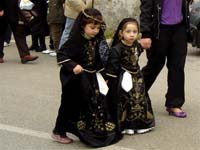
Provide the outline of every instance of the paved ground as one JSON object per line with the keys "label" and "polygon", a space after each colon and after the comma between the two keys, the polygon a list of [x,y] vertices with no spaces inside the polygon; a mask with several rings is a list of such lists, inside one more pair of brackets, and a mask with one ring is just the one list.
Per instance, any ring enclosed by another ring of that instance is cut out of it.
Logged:
{"label": "paved ground", "polygon": [[[92,149],[82,144],[75,138],[75,143],[68,145],[59,144],[52,141],[50,137],[51,131],[54,126],[55,120],[60,102],[60,95],[59,68],[56,64],[56,59],[45,54],[32,52],[32,54],[37,55],[40,57],[38,61],[27,64],[21,64],[14,42],[10,47],[5,48],[5,63],[0,65],[0,150],[81,150]],[[165,112],[164,103],[164,97],[166,89],[166,68],[162,71],[150,92],[151,97],[157,124],[155,130],[149,133],[140,135],[126,136],[118,143],[108,147],[100,148],[97,150],[200,150],[200,104],[199,100],[200,96],[200,50],[189,48],[186,66],[186,102],[183,109],[188,112],[188,117],[185,119],[180,119],[170,116]],[[141,61],[141,65],[144,65],[146,60],[143,54]]]}

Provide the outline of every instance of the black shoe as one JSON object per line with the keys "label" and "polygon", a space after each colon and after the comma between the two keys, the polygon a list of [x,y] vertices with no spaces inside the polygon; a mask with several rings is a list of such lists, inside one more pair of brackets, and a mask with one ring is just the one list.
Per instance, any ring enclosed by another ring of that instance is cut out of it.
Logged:
{"label": "black shoe", "polygon": [[39,48],[40,47],[32,45],[27,49],[31,50],[35,50]]}
{"label": "black shoe", "polygon": [[37,52],[42,52],[44,50],[40,47],[38,47],[34,50]]}

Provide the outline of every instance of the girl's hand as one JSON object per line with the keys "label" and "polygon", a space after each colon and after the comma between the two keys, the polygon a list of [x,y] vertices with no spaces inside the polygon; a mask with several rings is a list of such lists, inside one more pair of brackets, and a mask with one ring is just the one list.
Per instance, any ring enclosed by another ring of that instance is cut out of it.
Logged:
{"label": "girl's hand", "polygon": [[3,16],[4,15],[4,11],[2,9],[0,12],[0,16]]}
{"label": "girl's hand", "polygon": [[73,70],[74,74],[80,74],[83,70],[82,66],[78,65],[76,65]]}

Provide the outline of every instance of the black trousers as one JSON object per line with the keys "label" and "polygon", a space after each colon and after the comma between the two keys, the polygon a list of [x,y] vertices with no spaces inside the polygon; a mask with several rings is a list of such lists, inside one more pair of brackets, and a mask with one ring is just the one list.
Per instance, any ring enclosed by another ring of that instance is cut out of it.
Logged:
{"label": "black trousers", "polygon": [[165,106],[168,107],[181,107],[184,103],[185,99],[184,88],[184,71],[185,61],[187,53],[187,38],[186,29],[184,25],[183,24],[180,24],[176,25],[171,25],[169,26],[165,25],[161,25],[160,30],[160,34],[159,39],[153,39],[152,44],[151,50],[147,50],[147,55],[148,61],[146,66],[142,69],[144,76],[145,83],[147,91],[148,91],[154,82],[165,64],[166,59],[167,60],[168,76],[167,83],[168,81],[168,87],[166,95],[166,101]]}
{"label": "black trousers", "polygon": [[[10,24],[12,32],[13,32],[14,37],[16,44],[20,57],[21,58],[27,55],[30,55],[30,53],[28,49],[28,46],[26,40],[25,26],[24,25],[16,24]],[[3,57],[4,55],[3,49],[4,37],[5,32],[2,32],[0,38],[0,57]],[[7,25],[6,24],[4,29],[5,29],[6,32]]]}
{"label": "black trousers", "polygon": [[20,24],[10,24],[12,32],[13,32],[13,34],[15,41],[20,57],[21,58],[27,55],[31,55],[30,54],[27,43],[26,39],[26,35],[25,26]]}
{"label": "black trousers", "polygon": [[3,36],[0,35],[0,58],[3,58],[4,54],[3,50],[4,48],[4,41]]}
{"label": "black trousers", "polygon": [[46,50],[45,37],[45,35],[39,34],[35,35],[32,35],[32,46],[36,48],[40,48],[39,47],[41,48],[41,52],[43,50]]}
{"label": "black trousers", "polygon": [[3,58],[4,54],[3,50],[4,48],[4,37],[7,26],[6,20],[4,18],[0,18],[0,58]]}

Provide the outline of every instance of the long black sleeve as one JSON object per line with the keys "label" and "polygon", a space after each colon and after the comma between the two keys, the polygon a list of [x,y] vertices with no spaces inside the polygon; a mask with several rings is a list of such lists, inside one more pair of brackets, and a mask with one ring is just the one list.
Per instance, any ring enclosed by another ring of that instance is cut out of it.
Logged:
{"label": "long black sleeve", "polygon": [[154,3],[153,1],[155,0],[141,0],[140,11],[141,9],[140,20],[140,25],[142,36],[143,37],[149,37],[152,35],[151,31],[152,33],[152,29],[153,17],[157,17],[155,16],[153,16],[153,9]]}

